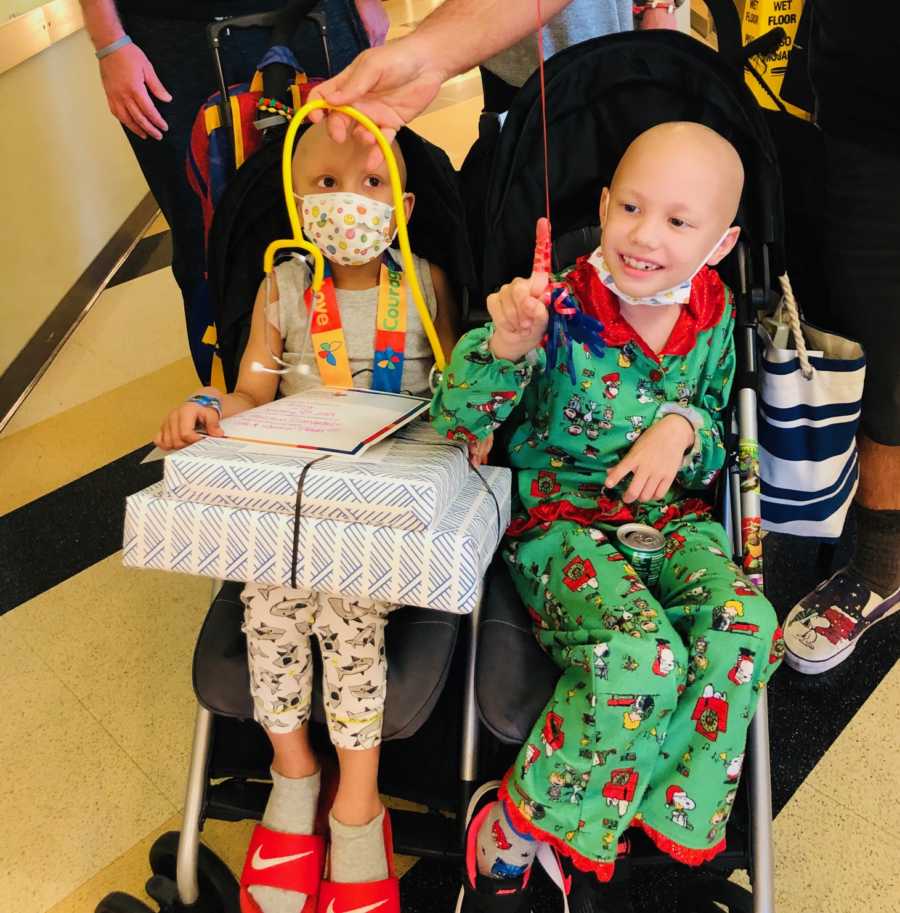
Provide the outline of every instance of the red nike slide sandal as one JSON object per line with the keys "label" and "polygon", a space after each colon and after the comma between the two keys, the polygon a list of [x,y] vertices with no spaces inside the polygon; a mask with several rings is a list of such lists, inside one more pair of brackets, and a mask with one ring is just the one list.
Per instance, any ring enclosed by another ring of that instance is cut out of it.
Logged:
{"label": "red nike slide sandal", "polygon": [[389,873],[388,878],[378,882],[356,883],[339,883],[328,881],[322,881],[319,891],[317,913],[401,913],[399,883],[394,870],[392,835],[389,814],[385,809],[384,820],[384,835]]}
{"label": "red nike slide sandal", "polygon": [[315,913],[324,866],[326,841],[321,835],[294,835],[271,830],[259,823],[253,831],[240,881],[240,906],[242,913],[262,913],[261,909],[248,890],[250,886],[262,885],[307,894],[307,900],[299,913]]}

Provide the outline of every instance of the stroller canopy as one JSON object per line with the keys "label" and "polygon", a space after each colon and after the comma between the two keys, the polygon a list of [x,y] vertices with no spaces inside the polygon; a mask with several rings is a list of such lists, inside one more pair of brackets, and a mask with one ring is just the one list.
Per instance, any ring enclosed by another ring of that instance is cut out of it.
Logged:
{"label": "stroller canopy", "polygon": [[[597,226],[600,188],[608,183],[625,149],[638,134],[659,123],[681,120],[699,122],[719,132],[736,147],[744,163],[746,179],[738,221],[755,252],[758,245],[773,245],[779,261],[783,231],[780,181],[776,155],[761,112],[738,69],[707,46],[677,32],[658,30],[604,36],[572,47],[553,57],[545,67],[549,145],[549,174],[551,217],[555,239],[579,229]],[[484,238],[482,289],[489,293],[511,277],[530,274],[536,219],[545,212],[543,141],[539,76],[536,72],[518,93],[497,139],[485,196],[483,225],[474,227],[473,234]]]}

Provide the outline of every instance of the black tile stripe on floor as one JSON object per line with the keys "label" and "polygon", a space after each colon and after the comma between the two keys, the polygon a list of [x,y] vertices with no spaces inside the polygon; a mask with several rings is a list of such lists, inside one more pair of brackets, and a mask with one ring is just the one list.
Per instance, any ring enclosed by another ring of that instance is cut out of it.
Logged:
{"label": "black tile stripe on floor", "polygon": [[140,461],[152,449],[148,444],[52,492],[0,517],[0,615],[62,582],[120,549],[122,542],[125,497],[159,480],[162,472],[162,462],[141,465]]}

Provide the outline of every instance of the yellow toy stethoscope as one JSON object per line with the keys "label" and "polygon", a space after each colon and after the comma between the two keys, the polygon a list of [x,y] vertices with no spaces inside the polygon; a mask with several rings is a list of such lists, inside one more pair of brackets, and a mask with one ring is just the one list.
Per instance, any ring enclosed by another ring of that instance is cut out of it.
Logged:
{"label": "yellow toy stethoscope", "polygon": [[[317,110],[335,110],[355,120],[374,136],[387,164],[392,191],[398,239],[406,277],[419,316],[434,355],[436,371],[443,372],[446,358],[423,296],[412,260],[399,169],[390,145],[377,125],[365,115],[350,106],[333,106],[322,100],[313,100],[302,106],[293,117],[285,135],[282,156],[282,179],[287,209],[293,238],[272,241],[265,250],[263,265],[266,285],[266,307],[269,308],[272,276],[276,254],[280,251],[299,248],[309,253],[313,261],[312,290],[313,296],[319,295],[324,279],[324,258],[320,249],[302,236],[302,225],[293,188],[292,164],[294,140],[299,129],[310,113]],[[272,353],[273,358],[282,369],[268,369],[254,362],[254,369],[274,373],[286,373],[292,371],[308,373],[310,368],[286,361]],[[301,357],[309,350],[312,321],[308,319]]]}

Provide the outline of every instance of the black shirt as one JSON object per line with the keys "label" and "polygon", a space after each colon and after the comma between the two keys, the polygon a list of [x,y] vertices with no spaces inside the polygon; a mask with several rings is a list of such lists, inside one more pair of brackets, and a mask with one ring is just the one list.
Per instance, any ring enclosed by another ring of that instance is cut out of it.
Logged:
{"label": "black shirt", "polygon": [[279,8],[285,5],[288,0],[116,0],[116,7],[123,12],[160,19],[177,19],[209,22],[216,18],[226,18],[264,12]]}
{"label": "black shirt", "polygon": [[810,75],[816,99],[817,120],[826,132],[900,151],[900,5],[892,1],[870,4],[853,3],[849,0],[813,0],[810,42]]}

